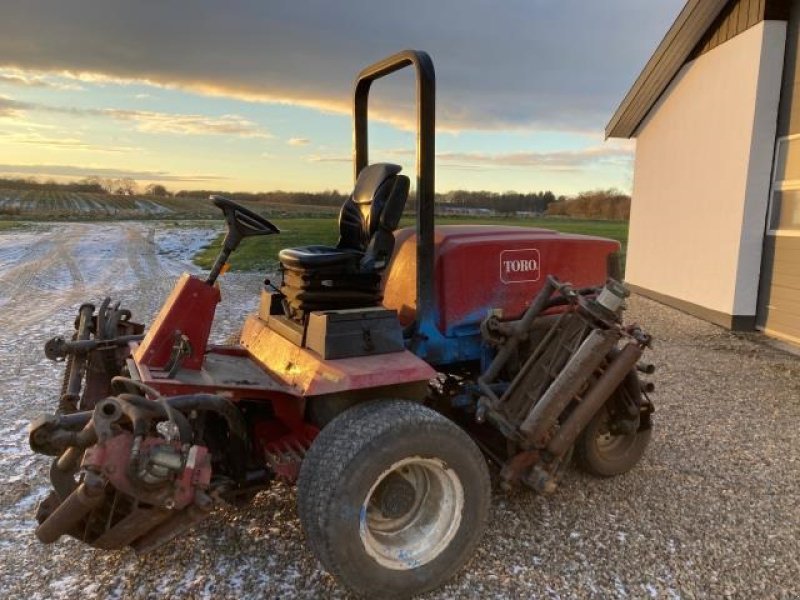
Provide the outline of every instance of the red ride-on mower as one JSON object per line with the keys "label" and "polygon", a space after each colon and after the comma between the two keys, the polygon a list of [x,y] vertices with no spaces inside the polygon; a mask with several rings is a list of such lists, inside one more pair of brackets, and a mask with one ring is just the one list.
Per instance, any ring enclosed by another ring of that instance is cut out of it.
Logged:
{"label": "red ride-on mower", "polygon": [[[53,456],[51,495],[38,506],[36,536],[47,544],[67,533],[97,548],[154,549],[209,515],[216,503],[245,501],[276,478],[297,483],[298,512],[310,547],[328,571],[357,596],[403,597],[438,587],[464,564],[481,538],[490,508],[488,460],[499,466],[501,486],[552,494],[570,457],[595,476],[613,476],[633,468],[650,440],[652,405],[638,374],[653,369],[639,361],[651,338],[637,326],[622,325],[626,288],[617,281],[618,242],[519,226],[434,226],[434,69],[428,54],[406,50],[361,71],[355,86],[355,188],[339,213],[339,244],[285,249],[280,254],[282,286],[262,289],[259,311],[246,319],[237,344],[221,346],[207,344],[220,289],[217,282],[229,256],[245,237],[279,233],[268,220],[226,199],[213,197],[229,227],[221,254],[206,279],[183,274],[147,332],[119,304],[82,305],[72,337],[52,339],[45,348],[48,358],[67,361],[58,411],[31,424],[30,445],[35,452]],[[418,122],[416,227],[397,231],[410,183],[396,164],[367,164],[367,100],[371,82],[409,65],[416,70]]]}

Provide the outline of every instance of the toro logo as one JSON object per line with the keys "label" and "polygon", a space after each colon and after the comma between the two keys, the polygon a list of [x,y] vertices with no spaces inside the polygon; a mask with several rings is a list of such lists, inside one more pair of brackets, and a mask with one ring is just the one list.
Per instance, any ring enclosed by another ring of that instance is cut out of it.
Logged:
{"label": "toro logo", "polygon": [[507,284],[511,283],[534,282],[540,280],[541,270],[541,263],[540,254],[538,249],[522,249],[518,250],[506,250],[501,252],[500,257],[500,278],[502,282]]}

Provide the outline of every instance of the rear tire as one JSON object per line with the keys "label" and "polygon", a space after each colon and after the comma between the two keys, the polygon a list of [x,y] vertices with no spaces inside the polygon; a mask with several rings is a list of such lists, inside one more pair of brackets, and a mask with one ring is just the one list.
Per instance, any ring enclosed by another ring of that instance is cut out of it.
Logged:
{"label": "rear tire", "polygon": [[575,455],[577,464],[583,471],[598,477],[612,477],[629,471],[640,461],[649,443],[652,433],[650,428],[642,429],[630,434],[614,435],[609,432],[609,418],[607,409],[603,407],[592,419],[575,443]]}
{"label": "rear tire", "polygon": [[452,576],[469,559],[483,532],[490,503],[490,482],[486,462],[476,445],[463,430],[437,412],[416,403],[391,400],[364,403],[345,411],[322,430],[303,461],[298,482],[298,512],[310,547],[322,564],[340,583],[358,596],[389,598],[407,597],[436,588]]}

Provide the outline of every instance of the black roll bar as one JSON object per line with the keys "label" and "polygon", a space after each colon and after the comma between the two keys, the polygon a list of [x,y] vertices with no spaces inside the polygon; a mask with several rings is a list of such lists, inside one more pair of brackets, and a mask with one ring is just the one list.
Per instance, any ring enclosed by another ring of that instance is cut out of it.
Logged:
{"label": "black roll bar", "polygon": [[417,132],[416,189],[417,199],[417,314],[416,323],[418,332],[430,331],[429,326],[433,326],[434,296],[434,203],[435,181],[435,72],[431,57],[424,51],[404,50],[369,66],[360,72],[355,83],[354,98],[354,180],[368,164],[368,98],[372,82],[408,66],[414,66],[416,75]]}

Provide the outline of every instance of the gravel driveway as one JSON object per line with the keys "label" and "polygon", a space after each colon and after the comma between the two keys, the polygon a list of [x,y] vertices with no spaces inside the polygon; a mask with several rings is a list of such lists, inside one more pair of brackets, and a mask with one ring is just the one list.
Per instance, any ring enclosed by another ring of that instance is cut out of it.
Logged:
{"label": "gravel driveway", "polygon": [[[453,582],[429,598],[706,597],[800,597],[800,360],[751,337],[735,335],[642,298],[633,298],[629,317],[645,325],[658,340],[649,358],[658,365],[655,432],[648,455],[633,473],[611,480],[597,480],[570,470],[554,497],[538,497],[525,491],[508,496],[496,490],[489,529],[474,559]],[[33,514],[37,501],[46,493],[48,461],[29,452],[25,427],[36,414],[52,411],[62,371],[44,359],[41,349],[47,338],[67,330],[78,304],[110,294],[148,320],[159,306],[192,250],[212,235],[208,230],[171,229],[159,224],[56,224],[36,231],[0,232],[0,596],[7,598],[311,598],[344,596],[305,548],[296,512],[294,490],[280,485],[258,496],[251,508],[238,512],[222,511],[191,534],[143,559],[130,552],[97,552],[67,538],[47,547],[35,542]],[[227,336],[255,304],[262,276],[229,273],[223,277],[223,298],[214,335],[219,340]]]}

